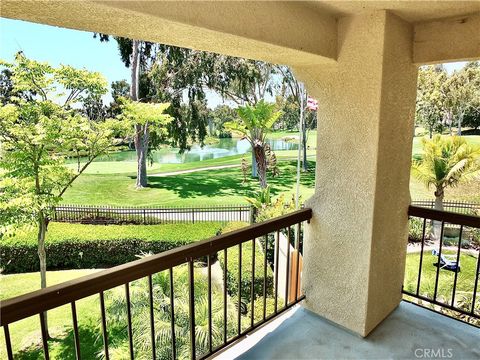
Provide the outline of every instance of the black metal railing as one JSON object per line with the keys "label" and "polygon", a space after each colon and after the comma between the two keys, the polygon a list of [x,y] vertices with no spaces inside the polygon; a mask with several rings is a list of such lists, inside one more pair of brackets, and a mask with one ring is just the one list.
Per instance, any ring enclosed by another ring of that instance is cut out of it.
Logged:
{"label": "black metal railing", "polygon": [[[480,215],[480,202],[463,201],[453,200],[443,200],[443,211],[463,213],[469,215]],[[421,200],[412,200],[411,205],[419,207],[424,207],[434,209],[435,204],[435,200],[427,199],[423,199]]]}
{"label": "black metal railing", "polygon": [[480,326],[480,298],[479,286],[480,258],[480,217],[413,206],[409,206],[409,213],[412,229],[412,220],[417,221],[421,227],[421,240],[417,243],[410,243],[408,247],[405,279],[403,289],[404,299],[475,325]]}
{"label": "black metal railing", "polygon": [[144,225],[170,223],[190,223],[210,221],[215,222],[237,221],[250,222],[252,218],[252,207],[248,205],[217,205],[196,207],[180,206],[145,207],[123,206],[68,205],[60,205],[55,207],[51,215],[51,221],[88,224],[140,224]]}
{"label": "black metal railing", "polygon": [[[277,218],[250,226],[206,240],[147,257],[63,283],[3,301],[0,305],[0,322],[4,330],[7,359],[14,359],[14,353],[10,333],[11,325],[30,316],[38,316],[44,355],[49,360],[48,330],[45,324],[45,313],[61,306],[70,304],[71,318],[74,346],[72,350],[77,358],[81,358],[81,348],[86,346],[79,330],[79,313],[76,306],[79,300],[92,296],[98,296],[99,338],[103,339],[103,357],[108,360],[111,356],[108,315],[110,311],[109,292],[122,287],[122,307],[126,309],[126,326],[128,337],[128,351],[130,358],[136,357],[135,334],[148,334],[149,352],[156,359],[156,352],[164,350],[158,346],[159,338],[156,327],[156,316],[163,314],[170,323],[169,333],[171,357],[177,359],[180,351],[185,355],[186,346],[191,359],[208,357],[304,299],[301,289],[303,246],[303,224],[312,217],[312,209],[305,208]],[[181,339],[182,333],[178,332],[178,311],[184,311],[182,306],[178,307],[178,302],[188,303],[188,326],[188,335]],[[145,299],[148,311],[142,332],[135,328],[138,321],[132,319],[139,311],[134,308],[141,298]],[[206,325],[196,323],[200,310],[196,311],[202,298],[208,305],[208,320]],[[160,298],[157,277],[163,274],[168,284],[161,306],[153,306]],[[220,257],[223,263],[223,278],[218,285],[218,273],[215,281],[212,271]],[[183,269],[186,276],[185,289],[179,287],[175,273]],[[213,313],[212,296],[221,301],[221,309]],[[139,280],[147,284],[144,292],[133,291]],[[207,327],[207,345],[200,344],[199,337]],[[282,263],[279,255],[281,246],[288,254]],[[200,287],[206,283],[207,292],[199,299]],[[220,343],[213,341],[213,334],[223,333]],[[268,281],[268,274],[273,272],[273,284]],[[231,317],[236,317],[236,326],[232,326]],[[233,268],[227,265],[232,261],[237,262]],[[236,287],[228,282],[236,278]],[[231,259],[233,249],[239,252]],[[219,315],[223,312],[223,319],[218,323]],[[259,277],[262,285],[257,287]],[[248,279],[248,287],[243,286]],[[131,296],[137,298],[133,303]],[[282,281],[284,288],[279,289]],[[92,308],[88,312],[98,311]],[[220,288],[217,292],[211,290]]]}

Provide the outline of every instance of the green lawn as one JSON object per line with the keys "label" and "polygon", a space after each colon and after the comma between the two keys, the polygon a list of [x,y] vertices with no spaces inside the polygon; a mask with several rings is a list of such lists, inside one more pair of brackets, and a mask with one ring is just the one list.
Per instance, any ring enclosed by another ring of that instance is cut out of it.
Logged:
{"label": "green lawn", "polygon": [[[167,206],[200,204],[207,205],[245,203],[245,197],[250,197],[258,188],[257,181],[249,178],[246,184],[242,184],[243,176],[240,167],[202,171],[165,177],[155,176],[156,174],[227,165],[240,165],[243,155],[179,164],[156,164],[149,168],[149,187],[138,191],[134,185],[136,163],[131,161],[118,161],[94,162],[64,195],[63,203],[99,205],[163,205]],[[269,180],[274,195],[283,192],[294,193],[296,171],[295,162],[298,152],[293,150],[275,152],[279,161],[280,177]],[[462,184],[456,188],[446,190],[446,200],[457,200],[480,201],[480,178],[468,184]],[[411,195],[413,199],[433,198],[433,190],[426,189],[423,184],[412,178],[410,184]],[[302,174],[301,191],[304,200],[310,197],[314,190],[314,172]],[[316,131],[310,131],[309,144],[313,147],[308,152],[311,170],[315,167],[315,155]],[[269,135],[274,139],[295,136],[297,132],[279,131]],[[413,143],[413,155],[421,155],[421,137],[415,137]],[[480,144],[480,136],[465,136],[471,143]],[[247,154],[244,158],[250,163],[252,158]]]}
{"label": "green lawn", "polygon": [[[79,177],[73,185],[65,194],[63,203],[73,204],[100,205],[140,205],[144,206],[157,205],[190,205],[194,204],[209,205],[246,203],[245,197],[252,197],[259,187],[256,179],[247,178],[247,182],[242,184],[243,175],[240,168],[228,168],[226,169],[201,171],[193,173],[164,177],[149,176],[149,187],[139,190],[135,188],[134,176],[123,174],[106,174],[98,175],[86,174]],[[293,192],[295,185],[296,161],[279,161],[280,176],[268,179],[274,195],[284,192]],[[313,161],[308,161],[311,171],[302,174],[301,189],[304,200],[313,194],[314,184],[314,169],[315,165]]]}
{"label": "green lawn", "polygon": [[[456,299],[460,300],[464,297],[471,303],[474,285],[477,259],[474,255],[466,254],[464,250],[461,254],[460,261],[461,270],[458,274],[457,283]],[[433,265],[439,259],[432,255],[430,251],[425,251],[422,264],[420,294],[429,298],[433,298],[437,268]],[[404,286],[405,290],[415,293],[417,284],[420,253],[412,253],[407,254]],[[447,302],[451,301],[455,273],[447,270],[440,270],[437,294],[437,300]],[[480,312],[480,294],[478,292],[476,303]],[[453,254],[453,251],[445,251],[444,254]]]}
{"label": "green lawn", "polygon": [[[27,350],[22,354],[17,354],[15,358],[26,359],[36,359],[41,358],[40,326],[38,316],[34,316],[9,325],[12,345],[14,353],[21,349]],[[67,352],[74,353],[74,342],[71,336],[65,337],[65,330],[71,328],[71,313],[70,306],[66,305],[52,310],[48,312],[48,317],[50,333],[53,339],[50,343],[50,358],[55,359],[73,359],[72,355],[67,356]],[[97,335],[88,330],[94,328],[94,319],[98,318],[99,307],[98,297],[91,296],[77,302],[77,314],[83,346],[81,348],[83,359],[94,359],[96,355],[96,348],[88,346],[96,341]],[[40,281],[39,273],[27,273],[11,275],[0,275],[0,282],[1,286],[0,299],[5,299],[23,294],[39,289]],[[99,270],[69,270],[65,271],[49,271],[47,275],[47,285],[53,285],[93,273]],[[0,337],[0,358],[6,358],[4,335],[2,330]],[[101,339],[99,345],[101,346]]]}

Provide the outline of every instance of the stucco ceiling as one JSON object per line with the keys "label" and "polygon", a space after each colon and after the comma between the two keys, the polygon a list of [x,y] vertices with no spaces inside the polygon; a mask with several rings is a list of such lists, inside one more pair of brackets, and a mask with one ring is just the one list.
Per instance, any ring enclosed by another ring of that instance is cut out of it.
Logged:
{"label": "stucco ceiling", "polygon": [[480,1],[437,1],[427,0],[419,1],[405,0],[401,1],[397,0],[383,1],[324,1],[307,1],[307,5],[319,12],[323,13],[327,12],[339,17],[355,14],[363,11],[380,10],[389,10],[405,20],[414,23],[449,17],[451,17],[480,12]]}

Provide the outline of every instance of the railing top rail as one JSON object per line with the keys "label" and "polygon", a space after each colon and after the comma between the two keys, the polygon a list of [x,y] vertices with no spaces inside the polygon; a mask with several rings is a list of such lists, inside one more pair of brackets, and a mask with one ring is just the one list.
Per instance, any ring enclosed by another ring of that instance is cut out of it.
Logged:
{"label": "railing top rail", "polygon": [[411,216],[426,218],[428,219],[442,221],[449,223],[472,227],[476,227],[480,228],[480,217],[471,215],[464,214],[438,210],[417,206],[410,205],[408,213]]}
{"label": "railing top rail", "polygon": [[26,294],[2,301],[0,305],[0,325],[2,326],[45,311],[55,308],[144,277],[210,254],[283,228],[311,219],[312,211],[309,207],[279,217],[205,240],[180,247],[105,270]]}

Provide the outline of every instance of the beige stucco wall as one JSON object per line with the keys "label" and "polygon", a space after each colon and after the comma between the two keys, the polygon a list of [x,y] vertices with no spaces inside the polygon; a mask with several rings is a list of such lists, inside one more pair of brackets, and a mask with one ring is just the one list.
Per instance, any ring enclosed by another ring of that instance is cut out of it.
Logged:
{"label": "beige stucco wall", "polygon": [[[421,64],[453,61],[472,60],[480,59],[480,12],[476,13],[419,23],[415,25],[414,47],[414,62]],[[480,8],[480,0],[476,3]]]}
{"label": "beige stucco wall", "polygon": [[412,26],[383,10],[368,14],[341,19],[339,23],[339,47],[338,64],[334,66],[296,70],[319,101],[318,122],[316,189],[314,197],[307,202],[314,209],[314,217],[307,229],[304,276],[305,280],[306,306],[317,313],[364,336],[398,305],[404,269],[407,217],[409,198],[408,182],[410,165],[416,85],[416,69],[412,62]]}

